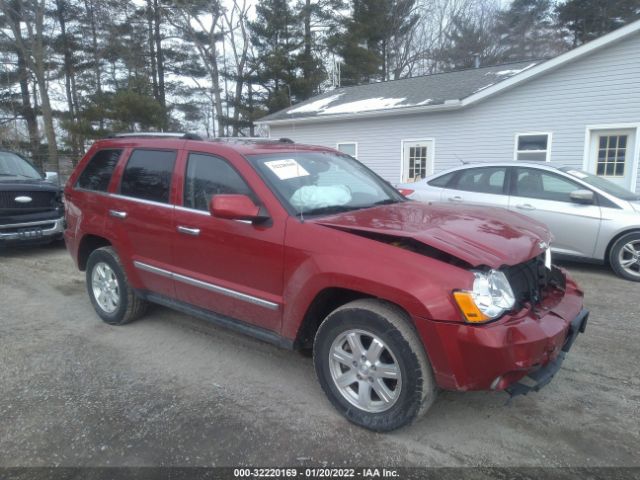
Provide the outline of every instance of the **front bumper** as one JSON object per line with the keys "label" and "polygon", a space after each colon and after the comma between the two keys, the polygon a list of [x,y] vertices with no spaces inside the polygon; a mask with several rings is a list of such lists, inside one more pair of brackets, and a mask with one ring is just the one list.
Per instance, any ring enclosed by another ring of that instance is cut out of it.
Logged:
{"label": "front bumper", "polygon": [[[438,385],[443,389],[463,391],[470,390],[506,390],[513,395],[536,391],[548,383],[559,368],[566,353],[573,344],[577,335],[585,329],[588,312],[583,309],[583,294],[568,277],[565,291],[553,291],[535,310],[527,309],[490,324],[479,325],[416,319],[416,324],[427,350]],[[527,383],[517,383],[529,376]]]}
{"label": "front bumper", "polygon": [[536,392],[549,383],[560,368],[568,351],[572,346],[579,333],[585,333],[589,312],[584,308],[577,317],[571,322],[568,333],[561,351],[556,358],[548,363],[547,365],[529,373],[520,381],[512,384],[505,389],[511,396],[524,395],[532,391]]}
{"label": "front bumper", "polygon": [[64,217],[54,219],[34,221],[4,225],[0,225],[0,243],[5,242],[33,242],[50,240],[61,237],[64,231]]}

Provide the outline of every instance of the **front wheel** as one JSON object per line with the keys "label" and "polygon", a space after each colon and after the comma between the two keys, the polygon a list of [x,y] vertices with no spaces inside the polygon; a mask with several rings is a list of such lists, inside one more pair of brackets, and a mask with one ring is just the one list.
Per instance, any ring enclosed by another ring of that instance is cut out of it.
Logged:
{"label": "front wheel", "polygon": [[609,257],[610,265],[616,274],[626,279],[640,282],[640,232],[633,232],[622,236],[616,241],[611,248]]}
{"label": "front wheel", "polygon": [[334,406],[351,422],[374,431],[390,431],[405,425],[427,410],[436,398],[436,388],[432,371],[423,347],[414,329],[404,314],[392,305],[371,299],[353,301],[337,309],[324,320],[317,333],[314,345],[314,364],[320,384]]}

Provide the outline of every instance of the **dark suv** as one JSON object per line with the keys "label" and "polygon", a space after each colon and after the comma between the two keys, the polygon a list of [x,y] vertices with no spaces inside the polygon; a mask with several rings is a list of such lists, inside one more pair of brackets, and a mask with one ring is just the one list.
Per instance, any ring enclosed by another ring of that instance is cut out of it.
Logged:
{"label": "dark suv", "polygon": [[506,210],[417,203],[404,198],[390,185],[353,158],[332,149],[294,144],[289,141],[205,141],[183,136],[168,137],[134,135],[98,141],[73,172],[65,191],[67,247],[81,270],[85,270],[89,297],[98,315],[108,324],[121,325],[140,317],[148,301],[168,306],[285,347],[312,351],[319,383],[335,407],[352,422],[377,431],[390,430],[406,424],[431,405],[439,388],[454,390],[506,390],[513,395],[536,390],[550,381],[587,320],[582,291],[564,271],[552,265],[549,245],[552,237],[542,224]]}
{"label": "dark suv", "polygon": [[61,188],[55,183],[49,181],[27,160],[15,153],[0,149],[0,245],[12,243],[43,243],[57,240],[62,237],[64,226],[62,195]]}

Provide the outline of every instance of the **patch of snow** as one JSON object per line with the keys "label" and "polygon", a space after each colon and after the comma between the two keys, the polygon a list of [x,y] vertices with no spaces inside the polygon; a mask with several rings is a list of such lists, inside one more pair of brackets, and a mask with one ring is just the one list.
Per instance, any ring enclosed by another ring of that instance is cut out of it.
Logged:
{"label": "patch of snow", "polygon": [[494,82],[479,88],[472,93],[477,93],[481,91],[494,85],[495,85],[495,82]]}
{"label": "patch of snow", "polygon": [[351,113],[355,113],[401,107],[407,105],[399,105],[407,99],[405,98],[392,98],[377,97],[350,102],[326,108],[318,113],[321,114],[330,114]]}
{"label": "patch of snow", "polygon": [[415,106],[419,106],[426,105],[430,104],[433,100],[431,99],[427,99],[415,104]]}
{"label": "patch of snow", "polygon": [[341,97],[344,94],[342,93],[317,100],[313,102],[291,109],[286,112],[287,114],[308,113],[312,113],[319,112],[325,109],[328,105]]}
{"label": "patch of snow", "polygon": [[532,63],[520,69],[511,69],[503,70],[496,72],[492,72],[489,74],[497,75],[501,76],[506,75],[512,76],[522,72],[536,65],[536,63]]}

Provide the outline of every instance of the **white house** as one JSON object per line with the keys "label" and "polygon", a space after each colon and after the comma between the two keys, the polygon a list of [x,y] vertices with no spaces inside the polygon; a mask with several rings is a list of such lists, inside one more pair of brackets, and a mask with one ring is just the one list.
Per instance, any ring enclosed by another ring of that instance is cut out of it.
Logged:
{"label": "white house", "polygon": [[391,182],[408,181],[465,162],[519,160],[538,161],[578,167],[605,177],[634,191],[640,188],[638,166],[640,154],[640,20],[548,61],[533,61],[453,72],[337,89],[263,118],[258,122],[268,129],[271,138],[288,137],[297,142],[329,146],[353,155]]}

